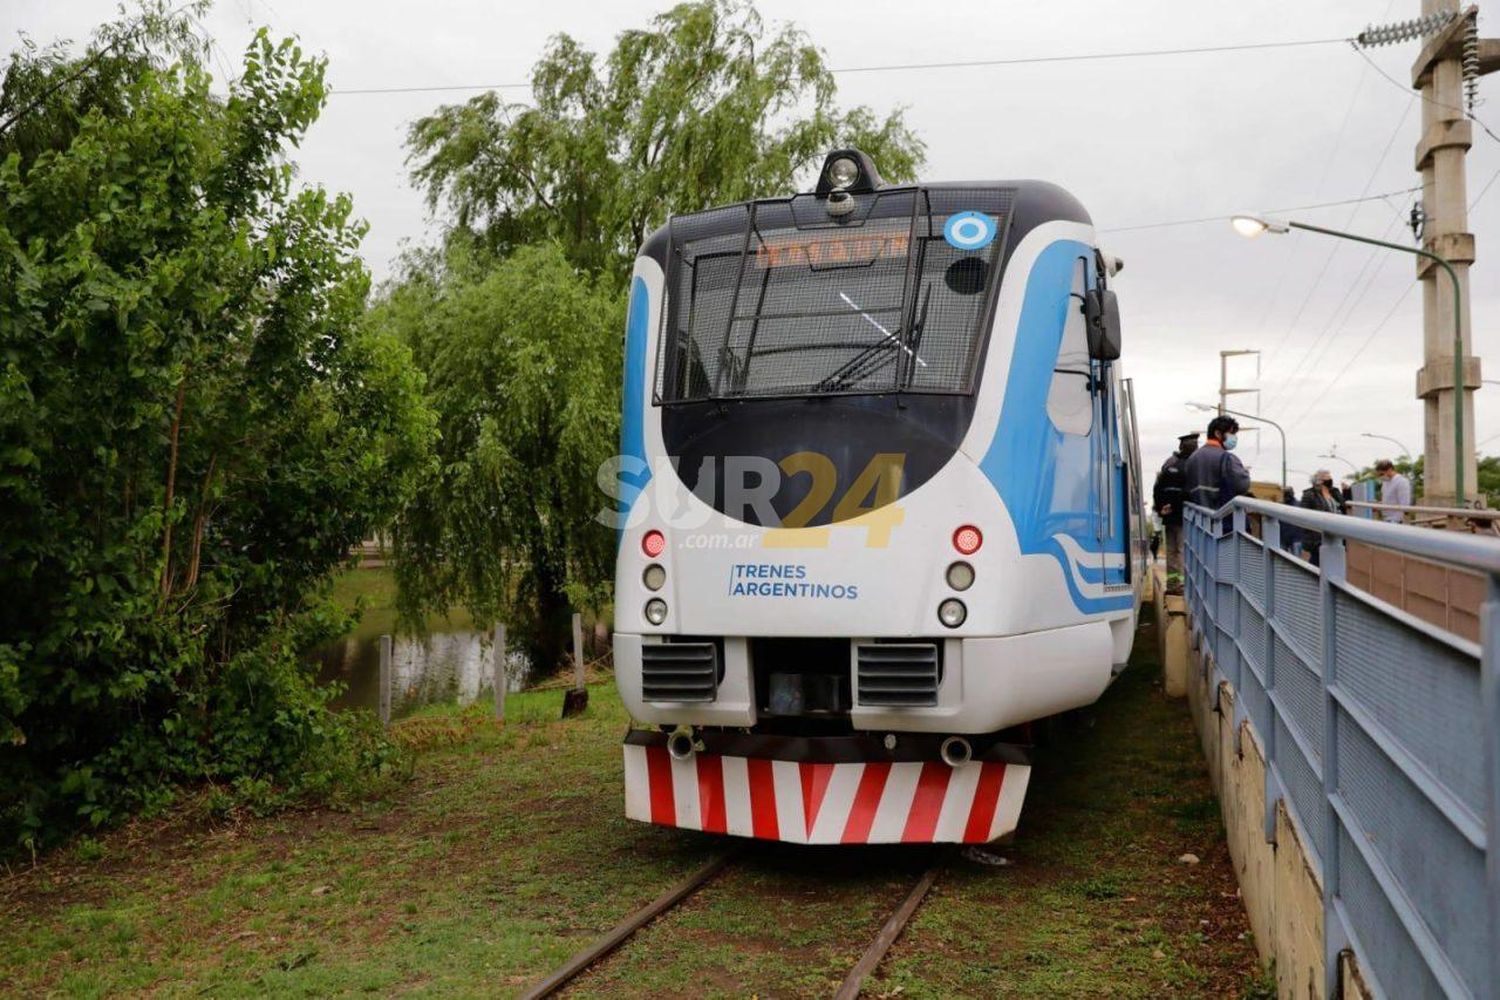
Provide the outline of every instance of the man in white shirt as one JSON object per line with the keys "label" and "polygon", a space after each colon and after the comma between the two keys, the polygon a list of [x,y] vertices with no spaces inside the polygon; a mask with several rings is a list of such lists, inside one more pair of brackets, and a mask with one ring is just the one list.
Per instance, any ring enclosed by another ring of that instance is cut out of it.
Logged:
{"label": "man in white shirt", "polygon": [[[1408,478],[1397,471],[1389,459],[1380,459],[1375,466],[1376,471],[1383,481],[1381,492],[1381,503],[1387,505],[1407,507],[1412,505],[1412,487]],[[1401,510],[1382,510],[1381,515],[1383,520],[1393,523],[1402,523],[1404,516]]]}

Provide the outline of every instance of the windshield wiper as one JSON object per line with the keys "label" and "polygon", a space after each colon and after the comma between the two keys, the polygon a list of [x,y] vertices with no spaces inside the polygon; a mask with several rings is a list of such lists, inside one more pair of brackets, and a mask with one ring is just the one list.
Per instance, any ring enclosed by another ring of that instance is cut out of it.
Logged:
{"label": "windshield wiper", "polygon": [[[881,370],[891,361],[900,358],[900,350],[925,368],[926,364],[905,342],[905,338],[893,333],[867,313],[844,292],[839,292],[839,298],[883,334],[883,339],[869,346],[814,386],[819,391],[836,391],[859,382]],[[922,318],[925,318],[925,304]]]}

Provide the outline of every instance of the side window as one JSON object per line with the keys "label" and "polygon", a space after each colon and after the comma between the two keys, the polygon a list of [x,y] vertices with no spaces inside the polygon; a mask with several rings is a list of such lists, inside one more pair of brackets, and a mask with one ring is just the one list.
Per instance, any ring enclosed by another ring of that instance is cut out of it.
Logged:
{"label": "side window", "polygon": [[1087,435],[1091,430],[1094,407],[1090,392],[1090,368],[1084,315],[1081,306],[1084,293],[1087,287],[1085,261],[1080,259],[1076,262],[1072,290],[1075,294],[1068,302],[1066,319],[1047,399],[1047,412],[1052,423],[1064,434]]}

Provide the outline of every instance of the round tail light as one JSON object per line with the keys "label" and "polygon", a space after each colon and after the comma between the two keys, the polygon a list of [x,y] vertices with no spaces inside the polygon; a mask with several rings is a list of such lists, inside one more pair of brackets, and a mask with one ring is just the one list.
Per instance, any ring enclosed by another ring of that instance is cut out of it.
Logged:
{"label": "round tail light", "polygon": [[642,539],[642,549],[645,555],[651,558],[655,558],[661,555],[665,548],[665,537],[661,531],[653,529],[645,534]]}
{"label": "round tail light", "polygon": [[966,556],[971,555],[980,549],[983,539],[980,530],[972,525],[964,525],[955,530],[952,540],[955,548],[958,552]]}

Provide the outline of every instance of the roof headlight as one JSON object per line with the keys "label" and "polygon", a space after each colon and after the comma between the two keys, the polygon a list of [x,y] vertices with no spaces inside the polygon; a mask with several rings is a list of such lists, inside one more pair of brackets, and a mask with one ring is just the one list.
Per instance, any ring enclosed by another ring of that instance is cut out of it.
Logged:
{"label": "roof headlight", "polygon": [[827,171],[827,175],[830,185],[836,189],[847,189],[856,183],[860,176],[860,167],[854,158],[846,156],[840,156],[830,162]]}

